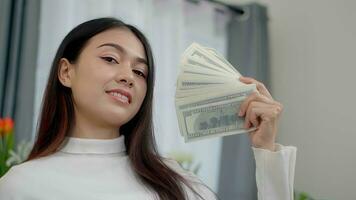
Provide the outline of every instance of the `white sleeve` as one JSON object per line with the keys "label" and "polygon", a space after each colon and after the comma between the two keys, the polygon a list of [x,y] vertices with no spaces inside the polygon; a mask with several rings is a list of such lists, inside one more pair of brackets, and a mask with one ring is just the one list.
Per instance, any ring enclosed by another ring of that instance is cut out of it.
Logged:
{"label": "white sleeve", "polygon": [[297,147],[289,146],[283,146],[279,144],[276,144],[276,151],[274,152],[268,150],[256,148],[252,147],[254,153],[256,164],[256,180],[258,192],[258,200],[293,200],[294,175],[295,171],[296,155]]}

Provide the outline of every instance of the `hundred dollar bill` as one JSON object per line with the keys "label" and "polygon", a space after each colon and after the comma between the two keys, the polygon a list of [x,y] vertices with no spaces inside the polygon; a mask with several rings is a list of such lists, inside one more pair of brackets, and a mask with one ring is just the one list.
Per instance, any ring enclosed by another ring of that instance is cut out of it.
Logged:
{"label": "hundred dollar bill", "polygon": [[202,46],[196,43],[192,43],[184,52],[179,65],[180,69],[176,84],[175,103],[180,132],[186,142],[212,137],[243,133],[254,130],[254,128],[246,130],[243,126],[245,119],[237,115],[240,105],[250,93],[257,90],[255,84],[245,84],[239,81],[241,74],[221,55],[214,49]]}
{"label": "hundred dollar bill", "polygon": [[210,63],[208,64],[215,66],[217,69],[222,70],[227,72],[225,73],[230,73],[234,74],[236,73],[235,70],[226,65],[221,61],[215,58],[215,56],[213,55],[208,51],[203,48],[199,45],[195,43],[194,43],[184,52],[183,57],[183,61],[181,62],[184,62],[184,58],[195,58],[203,62]]}
{"label": "hundred dollar bill", "polygon": [[237,71],[235,67],[230,64],[227,60],[214,49],[213,48],[209,48],[205,47],[205,49],[212,53],[214,56],[215,54],[215,58],[222,62],[226,65],[230,67],[232,69],[233,69],[234,72],[240,76],[242,75]]}
{"label": "hundred dollar bill", "polygon": [[208,95],[213,94],[218,92],[220,93],[226,91],[226,93],[230,93],[237,90],[240,91],[241,88],[245,88],[247,84],[243,85],[240,83],[235,81],[227,84],[215,84],[208,87],[201,86],[201,87],[195,86],[197,87],[189,87],[191,88],[186,87],[179,89],[176,90],[176,94],[175,96],[178,102],[182,98],[184,98],[183,102],[191,102],[197,96]]}
{"label": "hundred dollar bill", "polygon": [[251,92],[256,91],[252,87],[251,89],[223,96],[220,96],[213,98],[187,103],[177,102],[177,114],[181,133],[184,137],[185,141],[187,142],[210,137],[222,136],[234,134],[245,133],[254,129],[247,130],[243,128],[244,118],[236,115],[242,102]]}
{"label": "hundred dollar bill", "polygon": [[232,77],[236,77],[236,75],[238,75],[242,76],[238,73],[230,73],[226,71],[227,70],[215,66],[210,63],[198,58],[192,57],[187,57],[189,58],[182,59],[181,68],[181,69],[185,69],[194,70],[202,72],[211,74],[212,73],[216,76]]}

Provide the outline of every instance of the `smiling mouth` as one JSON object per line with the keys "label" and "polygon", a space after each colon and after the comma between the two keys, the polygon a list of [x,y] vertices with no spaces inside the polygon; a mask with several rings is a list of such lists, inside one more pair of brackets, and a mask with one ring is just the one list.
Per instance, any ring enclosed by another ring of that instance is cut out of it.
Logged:
{"label": "smiling mouth", "polygon": [[107,92],[107,94],[108,94],[118,101],[119,101],[125,104],[130,104],[130,100],[129,97],[118,92]]}

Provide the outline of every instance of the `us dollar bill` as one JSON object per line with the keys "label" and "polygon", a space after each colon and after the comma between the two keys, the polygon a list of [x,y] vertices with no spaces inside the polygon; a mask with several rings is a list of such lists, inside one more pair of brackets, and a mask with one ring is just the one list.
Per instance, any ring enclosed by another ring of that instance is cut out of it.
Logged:
{"label": "us dollar bill", "polygon": [[255,129],[244,129],[243,125],[244,123],[244,118],[237,115],[240,105],[247,96],[255,90],[251,88],[248,90],[239,92],[228,95],[215,97],[216,98],[203,99],[199,101],[191,102],[186,104],[182,103],[177,103],[177,108],[180,132],[184,138],[185,142],[188,142],[210,137],[223,136],[234,134],[245,133]]}
{"label": "us dollar bill", "polygon": [[240,74],[235,67],[230,64],[227,60],[214,49],[202,46],[196,43],[192,43],[185,51],[180,62],[180,71],[177,78],[175,100],[176,111],[180,132],[186,142],[194,141],[206,138],[244,133],[255,130],[255,128],[247,129],[243,127],[245,119],[237,115],[240,106],[247,96],[256,90],[255,84],[246,84],[239,81]]}

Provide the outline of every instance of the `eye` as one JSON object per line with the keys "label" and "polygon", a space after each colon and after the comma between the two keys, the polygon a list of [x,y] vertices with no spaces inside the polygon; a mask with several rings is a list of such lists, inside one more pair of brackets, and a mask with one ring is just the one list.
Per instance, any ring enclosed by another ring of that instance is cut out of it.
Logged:
{"label": "eye", "polygon": [[133,70],[133,72],[140,76],[143,76],[141,77],[146,78],[145,74],[142,72],[138,70]]}
{"label": "eye", "polygon": [[100,58],[107,62],[113,64],[119,64],[117,60],[115,58],[107,56],[103,57]]}

